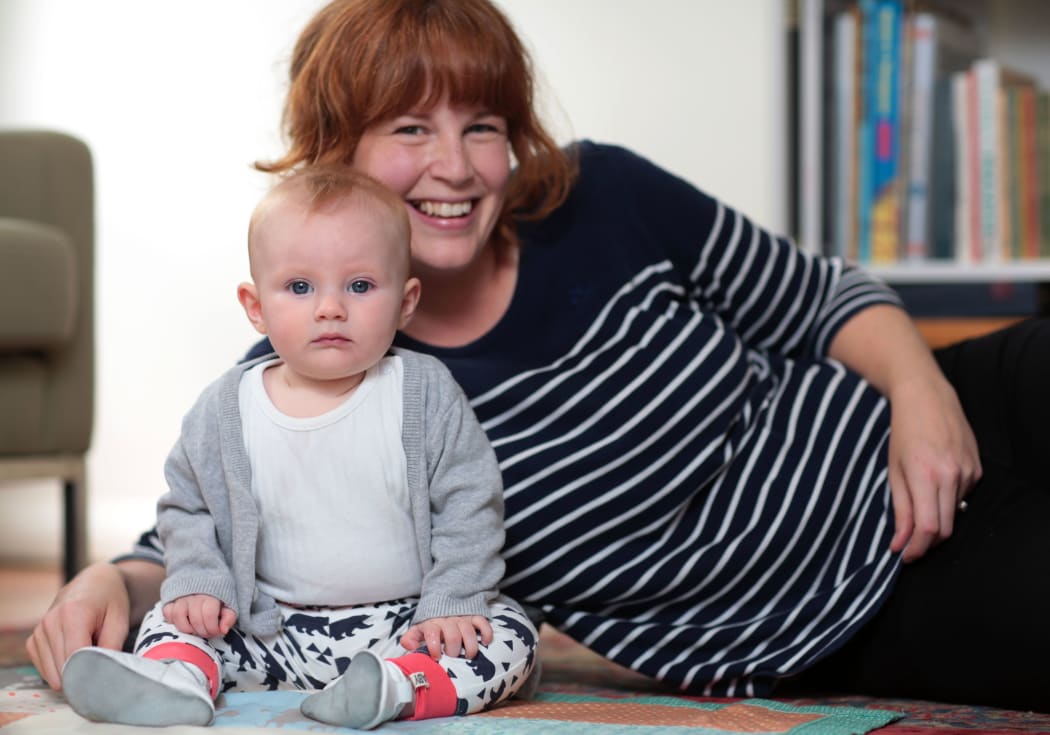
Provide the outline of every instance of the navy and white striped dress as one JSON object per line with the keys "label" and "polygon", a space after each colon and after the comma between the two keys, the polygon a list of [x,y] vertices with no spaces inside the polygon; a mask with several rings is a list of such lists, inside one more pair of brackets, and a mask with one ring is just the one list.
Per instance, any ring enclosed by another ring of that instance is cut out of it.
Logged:
{"label": "navy and white striped dress", "polygon": [[[441,357],[465,389],[499,456],[505,483],[507,576],[502,591],[543,610],[549,622],[611,660],[689,691],[713,695],[763,696],[780,677],[802,670],[846,641],[885,601],[899,567],[889,549],[893,525],[887,482],[888,404],[860,378],[824,357],[835,332],[853,313],[873,303],[899,303],[891,291],[838,260],[816,258],[761,229],[698,190],[621,148],[581,143],[581,176],[568,202],[544,222],[523,227],[519,279],[509,311],[491,333],[460,349],[436,349],[399,335],[398,344]],[[138,555],[149,555],[153,539],[145,536]]]}
{"label": "navy and white striped dress", "polygon": [[519,280],[509,312],[492,332],[464,348],[439,350],[402,337],[398,343],[438,355],[462,384],[499,457],[505,484],[507,539],[505,593],[542,608],[550,622],[597,652],[623,665],[699,693],[762,695],[777,677],[797,671],[840,644],[876,611],[891,587],[898,561],[889,551],[893,523],[887,484],[888,405],[871,387],[839,365],[822,358],[838,327],[857,310],[873,303],[897,303],[893,293],[838,261],[808,257],[787,240],[773,238],[733,211],[625,150],[586,143],[581,145],[581,178],[568,203],[546,222],[523,229]]}

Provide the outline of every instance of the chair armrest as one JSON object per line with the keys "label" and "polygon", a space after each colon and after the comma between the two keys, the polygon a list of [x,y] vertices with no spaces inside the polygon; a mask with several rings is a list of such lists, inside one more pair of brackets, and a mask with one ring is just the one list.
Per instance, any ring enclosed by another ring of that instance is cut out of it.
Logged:
{"label": "chair armrest", "polygon": [[64,344],[72,337],[76,324],[77,284],[76,257],[73,243],[67,235],[56,227],[0,216],[0,350],[49,349]]}

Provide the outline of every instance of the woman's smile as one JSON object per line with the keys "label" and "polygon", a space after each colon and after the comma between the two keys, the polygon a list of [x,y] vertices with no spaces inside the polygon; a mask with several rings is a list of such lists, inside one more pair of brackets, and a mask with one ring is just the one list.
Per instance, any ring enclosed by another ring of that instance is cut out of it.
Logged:
{"label": "woman's smile", "polygon": [[470,214],[474,206],[474,200],[468,200],[455,202],[432,200],[409,200],[409,204],[419,212],[429,217],[445,219],[465,217]]}

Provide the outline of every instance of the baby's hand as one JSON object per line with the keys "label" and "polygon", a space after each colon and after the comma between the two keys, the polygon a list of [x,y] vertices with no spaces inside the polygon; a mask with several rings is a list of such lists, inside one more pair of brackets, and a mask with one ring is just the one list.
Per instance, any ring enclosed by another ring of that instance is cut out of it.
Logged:
{"label": "baby's hand", "polygon": [[194,594],[181,597],[163,606],[163,616],[182,633],[196,635],[204,638],[225,635],[235,623],[237,618],[236,612],[214,597],[204,594]]}
{"label": "baby's hand", "polygon": [[442,618],[431,618],[413,626],[401,637],[400,646],[409,651],[416,651],[425,645],[431,657],[436,660],[444,653],[454,657],[464,656],[471,659],[478,655],[478,637],[484,645],[490,644],[493,638],[492,627],[485,616],[453,616]]}

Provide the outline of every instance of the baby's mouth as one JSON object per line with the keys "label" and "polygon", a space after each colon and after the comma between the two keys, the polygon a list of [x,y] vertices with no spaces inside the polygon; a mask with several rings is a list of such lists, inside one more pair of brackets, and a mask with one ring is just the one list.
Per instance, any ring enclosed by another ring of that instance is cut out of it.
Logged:
{"label": "baby's mouth", "polygon": [[450,202],[426,200],[414,200],[410,202],[412,206],[422,213],[428,216],[446,219],[464,217],[470,214],[473,208],[474,204],[473,200],[469,200],[457,202]]}

